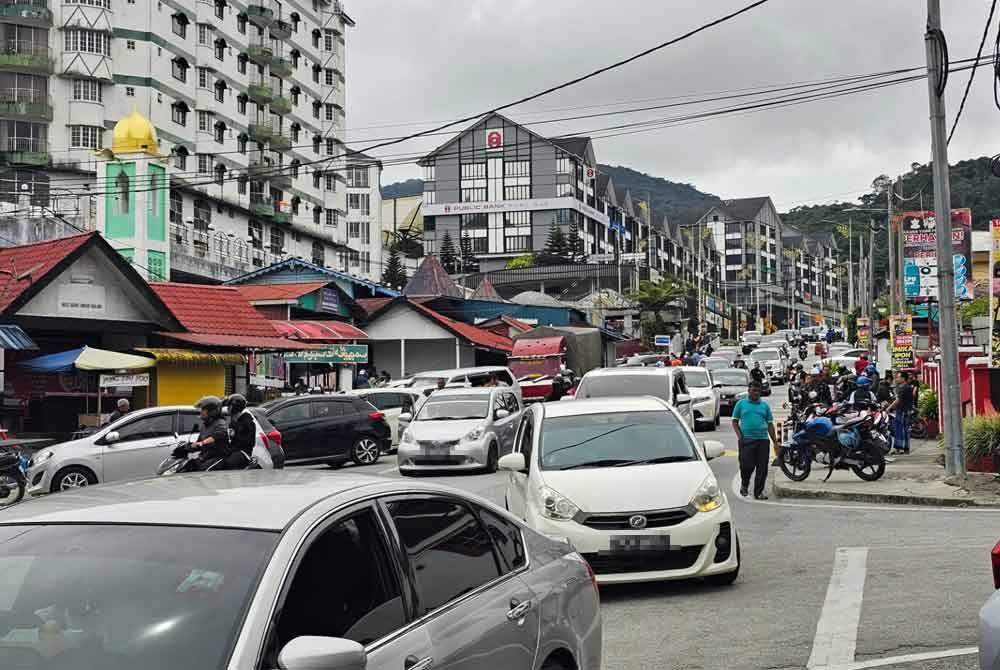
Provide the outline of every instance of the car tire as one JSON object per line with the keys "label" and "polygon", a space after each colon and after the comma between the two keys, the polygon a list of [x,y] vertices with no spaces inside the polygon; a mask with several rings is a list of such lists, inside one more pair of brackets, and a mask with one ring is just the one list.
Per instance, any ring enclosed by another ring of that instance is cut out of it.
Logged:
{"label": "car tire", "polygon": [[495,442],[490,445],[487,454],[487,462],[484,468],[484,473],[489,474],[497,473],[498,467],[498,463],[499,457],[497,444]]}
{"label": "car tire", "polygon": [[707,583],[716,586],[730,586],[737,580],[742,563],[741,550],[741,546],[737,535],[736,551],[737,553],[737,566],[735,570],[728,572],[709,576],[705,578]]}
{"label": "car tire", "polygon": [[568,668],[561,660],[554,658],[548,658],[542,666],[540,670],[571,670],[571,668]]}
{"label": "car tire", "polygon": [[377,440],[371,437],[364,436],[359,438],[354,444],[351,451],[351,458],[356,465],[372,465],[378,462],[381,455],[381,449]]}
{"label": "car tire", "polygon": [[97,477],[92,471],[85,467],[79,466],[69,466],[57,472],[53,478],[50,489],[52,493],[94,485],[98,483]]}

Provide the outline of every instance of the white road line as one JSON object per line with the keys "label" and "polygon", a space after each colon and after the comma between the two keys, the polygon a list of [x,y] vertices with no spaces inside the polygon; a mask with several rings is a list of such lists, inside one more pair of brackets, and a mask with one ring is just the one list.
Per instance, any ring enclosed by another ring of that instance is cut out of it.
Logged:
{"label": "white road line", "polygon": [[978,649],[974,646],[954,649],[920,653],[855,662],[822,668],[822,670],[866,670],[870,668],[882,667],[900,664],[916,663],[931,660],[960,656],[973,655],[978,653]]}
{"label": "white road line", "polygon": [[866,548],[837,548],[834,565],[825,600],[817,626],[812,649],[806,668],[822,668],[847,664],[854,661],[863,597],[868,552]]}

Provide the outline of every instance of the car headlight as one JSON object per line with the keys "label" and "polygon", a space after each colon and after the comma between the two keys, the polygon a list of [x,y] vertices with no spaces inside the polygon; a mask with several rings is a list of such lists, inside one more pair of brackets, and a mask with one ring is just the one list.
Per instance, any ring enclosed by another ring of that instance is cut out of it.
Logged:
{"label": "car headlight", "polygon": [[35,454],[31,460],[31,464],[34,466],[43,464],[49,460],[54,456],[54,452],[50,450],[44,450]]}
{"label": "car headlight", "polygon": [[542,504],[542,515],[552,520],[563,521],[571,520],[579,512],[579,508],[566,497],[548,487],[542,486],[540,489],[540,496]]}
{"label": "car headlight", "polygon": [[401,438],[401,443],[411,443],[415,442],[412,434],[409,430],[405,430]]}
{"label": "car headlight", "polygon": [[710,512],[722,506],[723,502],[723,497],[716,479],[713,475],[708,475],[697,489],[691,501],[692,506],[699,512]]}
{"label": "car headlight", "polygon": [[462,438],[463,441],[467,441],[471,442],[480,440],[483,436],[485,432],[483,426],[478,426],[474,428]]}

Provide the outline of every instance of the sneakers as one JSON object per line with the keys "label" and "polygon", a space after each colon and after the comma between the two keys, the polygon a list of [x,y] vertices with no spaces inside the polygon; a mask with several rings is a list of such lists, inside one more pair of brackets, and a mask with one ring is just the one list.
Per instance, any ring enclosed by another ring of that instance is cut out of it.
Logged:
{"label": "sneakers", "polygon": [[741,497],[747,497],[749,496],[749,492],[747,487],[741,487],[739,492]]}
{"label": "sneakers", "polygon": [[760,501],[764,501],[768,500],[768,496],[767,495],[762,493],[763,494],[755,494],[754,497],[755,499]]}

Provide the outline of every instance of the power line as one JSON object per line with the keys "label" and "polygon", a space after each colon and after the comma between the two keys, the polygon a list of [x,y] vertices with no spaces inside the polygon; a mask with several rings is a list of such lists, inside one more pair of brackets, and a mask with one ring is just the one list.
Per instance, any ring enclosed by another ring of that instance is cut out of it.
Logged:
{"label": "power line", "polygon": [[[978,65],[983,52],[997,4],[997,0],[992,0],[988,16],[986,21],[974,64],[971,71],[955,118],[947,139],[947,143],[949,144],[956,130],[963,113],[970,90],[977,71]],[[1000,42],[1000,32],[998,32],[998,42]]]}

